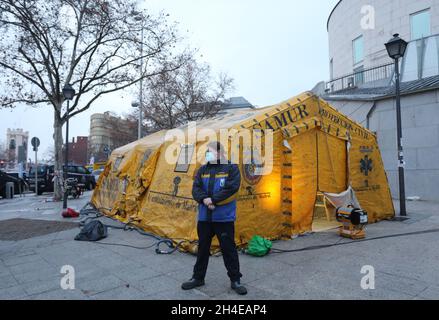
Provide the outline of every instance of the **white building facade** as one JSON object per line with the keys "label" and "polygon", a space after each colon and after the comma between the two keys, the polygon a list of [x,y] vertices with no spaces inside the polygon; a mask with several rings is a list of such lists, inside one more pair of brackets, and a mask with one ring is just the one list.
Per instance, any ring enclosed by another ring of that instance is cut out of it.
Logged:
{"label": "white building facade", "polygon": [[399,33],[400,37],[408,41],[413,41],[433,35],[439,34],[439,1],[435,0],[341,0],[333,10],[327,21],[329,45],[329,59],[331,80],[353,73],[359,70],[371,68],[392,62],[388,56],[384,46],[394,33]]}
{"label": "white building facade", "polygon": [[329,53],[331,77],[325,85],[326,91],[319,94],[340,111],[376,133],[394,199],[399,197],[398,182],[394,69],[393,61],[387,55],[385,44],[397,33],[409,43],[406,53],[400,64],[401,76],[403,142],[405,157],[406,196],[419,196],[422,200],[439,201],[439,33],[439,0],[342,0],[335,7],[328,20]]}

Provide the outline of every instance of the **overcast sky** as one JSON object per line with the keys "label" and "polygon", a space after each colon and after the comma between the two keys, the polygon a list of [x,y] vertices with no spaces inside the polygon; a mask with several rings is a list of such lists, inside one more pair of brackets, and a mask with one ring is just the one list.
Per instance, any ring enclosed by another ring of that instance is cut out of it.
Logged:
{"label": "overcast sky", "polygon": [[[328,16],[338,0],[194,0],[145,0],[138,3],[154,12],[162,10],[170,14],[170,19],[179,23],[181,33],[185,35],[191,46],[198,48],[204,60],[210,64],[214,72],[225,72],[235,79],[235,90],[231,96],[243,96],[253,104],[262,107],[280,102],[304,91],[312,89],[317,82],[329,79],[328,49],[326,25]],[[0,110],[0,141],[6,141],[6,128],[22,128],[30,133],[30,137],[37,136],[42,140],[40,149],[43,155],[49,146],[53,144],[53,112],[50,106],[35,108],[22,106],[11,110]],[[91,114],[109,110],[121,114],[129,112],[132,99],[132,90],[99,99],[92,109],[72,119],[70,123],[70,137],[89,135],[89,118]]]}

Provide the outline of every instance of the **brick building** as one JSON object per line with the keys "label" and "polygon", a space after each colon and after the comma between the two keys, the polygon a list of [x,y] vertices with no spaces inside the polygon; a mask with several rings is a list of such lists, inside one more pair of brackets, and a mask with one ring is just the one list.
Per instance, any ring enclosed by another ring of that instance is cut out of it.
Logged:
{"label": "brick building", "polygon": [[72,142],[69,142],[69,155],[68,157],[69,163],[77,165],[87,165],[88,163],[88,137],[84,136],[78,136],[75,141],[75,138],[72,139]]}

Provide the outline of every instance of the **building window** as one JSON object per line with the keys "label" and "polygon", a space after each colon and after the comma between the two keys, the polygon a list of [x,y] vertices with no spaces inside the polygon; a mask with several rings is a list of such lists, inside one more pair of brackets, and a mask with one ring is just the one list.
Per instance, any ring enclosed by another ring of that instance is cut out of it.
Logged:
{"label": "building window", "polygon": [[363,61],[364,57],[364,47],[363,36],[361,36],[353,40],[353,59],[354,65],[359,63]]}
{"label": "building window", "polygon": [[411,36],[412,40],[414,40],[430,36],[431,32],[430,23],[430,9],[415,13],[410,16],[411,28]]}

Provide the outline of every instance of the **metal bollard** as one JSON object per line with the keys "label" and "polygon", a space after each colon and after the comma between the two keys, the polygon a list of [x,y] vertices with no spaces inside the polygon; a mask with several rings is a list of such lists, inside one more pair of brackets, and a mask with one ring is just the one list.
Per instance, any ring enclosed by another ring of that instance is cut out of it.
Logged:
{"label": "metal bollard", "polygon": [[6,199],[12,199],[14,196],[14,183],[12,182],[7,182],[6,185]]}

